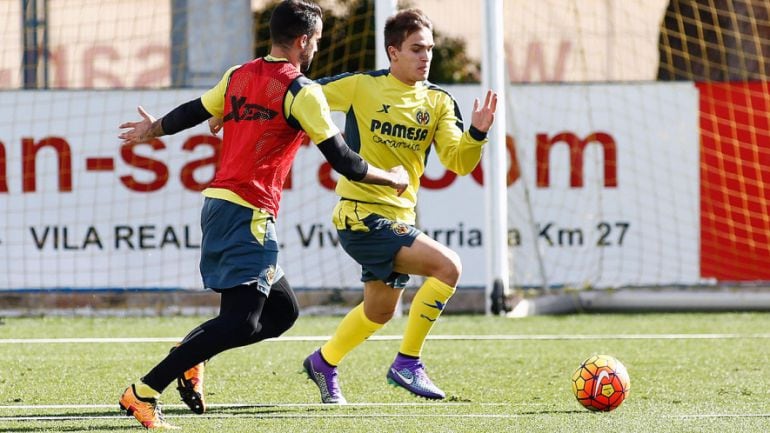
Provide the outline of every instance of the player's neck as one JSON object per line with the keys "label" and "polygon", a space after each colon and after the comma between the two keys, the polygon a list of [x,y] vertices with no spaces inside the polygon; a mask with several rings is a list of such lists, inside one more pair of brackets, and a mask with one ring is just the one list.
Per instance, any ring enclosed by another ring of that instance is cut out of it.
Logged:
{"label": "player's neck", "polygon": [[290,64],[294,65],[300,71],[300,62],[298,56],[292,56],[291,50],[285,48],[279,45],[272,45],[269,55],[275,58],[280,58],[287,59]]}
{"label": "player's neck", "polygon": [[400,72],[402,71],[395,70],[391,66],[390,73],[391,75],[399,81],[408,86],[412,87],[416,85],[416,81],[412,80],[411,80],[406,76],[407,75]]}

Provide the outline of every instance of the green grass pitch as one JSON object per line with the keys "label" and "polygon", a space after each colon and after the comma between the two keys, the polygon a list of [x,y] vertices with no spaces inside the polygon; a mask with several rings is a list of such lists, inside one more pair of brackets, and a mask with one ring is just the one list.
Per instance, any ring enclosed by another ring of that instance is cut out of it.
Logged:
{"label": "green grass pitch", "polygon": [[[444,315],[436,325],[422,356],[434,381],[448,394],[444,402],[420,400],[386,383],[385,372],[398,348],[405,319],[395,319],[376,335],[395,337],[367,341],[348,356],[340,366],[341,384],[350,405],[339,407],[320,406],[317,389],[301,372],[302,359],[332,333],[340,318],[302,316],[287,336],[292,339],[269,341],[225,352],[208,363],[206,381],[208,413],[197,417],[180,404],[174,384],[162,394],[166,418],[185,432],[496,432],[770,432],[770,313],[688,314],[670,314],[541,316],[519,319],[495,317]],[[152,367],[170,349],[170,342],[74,341],[44,344],[30,338],[179,338],[206,318],[196,317],[153,318],[5,318],[0,326],[0,432],[132,432],[144,430],[134,419],[118,413],[117,399],[125,387]],[[570,377],[581,361],[598,352],[613,355],[626,364],[631,380],[631,394],[618,410],[610,413],[592,413],[582,408],[572,396]]]}

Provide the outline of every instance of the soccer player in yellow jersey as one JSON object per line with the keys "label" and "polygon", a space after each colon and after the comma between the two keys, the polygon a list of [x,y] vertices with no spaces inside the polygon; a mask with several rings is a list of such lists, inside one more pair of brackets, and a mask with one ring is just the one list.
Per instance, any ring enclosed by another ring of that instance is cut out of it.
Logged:
{"label": "soccer player in yellow jersey", "polygon": [[446,394],[430,380],[420,357],[425,339],[453,293],[461,273],[461,262],[456,253],[415,228],[415,208],[419,184],[429,151],[434,151],[443,165],[462,176],[470,173],[480,160],[487,133],[494,121],[497,95],[489,90],[483,103],[474,102],[470,128],[465,133],[457,104],[447,92],[427,81],[434,44],[431,22],[420,10],[410,8],[390,17],[385,26],[385,43],[390,62],[389,70],[340,75],[319,81],[332,110],[346,112],[346,142],[369,163],[385,168],[403,165],[409,173],[409,186],[401,196],[382,186],[354,183],[341,178],[335,190],[341,199],[334,210],[333,220],[343,247],[361,266],[364,285],[364,300],[344,317],[331,339],[304,360],[304,369],[319,388],[323,403],[346,403],[337,378],[337,366],[346,355],[391,320],[410,273],[427,277],[413,299],[400,349],[386,375],[389,382],[402,387],[419,396],[431,399],[442,399]]}
{"label": "soccer player in yellow jersey", "polygon": [[179,106],[157,121],[140,108],[143,120],[121,124],[123,145],[142,143],[191,127],[213,116],[223,119],[224,133],[220,159],[213,181],[203,193],[205,197],[201,215],[202,235],[200,269],[205,288],[216,291],[222,297],[219,315],[195,328],[162,360],[143,377],[129,386],[119,399],[119,406],[147,428],[173,428],[162,416],[158,399],[163,390],[177,378],[182,399],[196,414],[205,411],[202,386],[202,363],[223,351],[279,336],[292,326],[298,315],[297,300],[277,264],[278,248],[275,226],[284,182],[298,148],[306,136],[310,137],[335,170],[354,181],[371,182],[402,192],[408,185],[407,172],[396,164],[387,172],[370,165],[348,147],[331,119],[328,106],[318,85],[302,75],[312,60],[322,29],[320,6],[306,0],[284,0],[274,9],[270,23],[272,44],[270,55],[230,69],[216,86],[200,97]]}

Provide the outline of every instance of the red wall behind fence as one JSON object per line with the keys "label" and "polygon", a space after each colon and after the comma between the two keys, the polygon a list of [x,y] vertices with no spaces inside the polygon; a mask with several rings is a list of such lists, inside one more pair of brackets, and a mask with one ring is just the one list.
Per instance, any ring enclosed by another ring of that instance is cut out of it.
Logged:
{"label": "red wall behind fence", "polygon": [[697,83],[700,94],[701,176],[701,277],[727,281],[770,280],[770,84],[765,82],[746,83]]}

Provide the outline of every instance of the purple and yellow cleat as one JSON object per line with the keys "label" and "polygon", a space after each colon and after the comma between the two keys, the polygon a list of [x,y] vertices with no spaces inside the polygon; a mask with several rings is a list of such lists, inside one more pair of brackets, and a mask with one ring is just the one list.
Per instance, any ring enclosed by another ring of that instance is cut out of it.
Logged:
{"label": "purple and yellow cleat", "polygon": [[429,399],[445,399],[445,393],[432,382],[428,376],[424,366],[419,358],[408,357],[399,353],[386,374],[386,378],[390,384],[404,388],[417,396]]}
{"label": "purple and yellow cleat", "polygon": [[347,402],[341,391],[338,380],[337,367],[330,365],[322,356],[319,349],[306,358],[303,364],[305,371],[310,379],[318,386],[321,396],[322,402],[326,404],[346,404]]}

